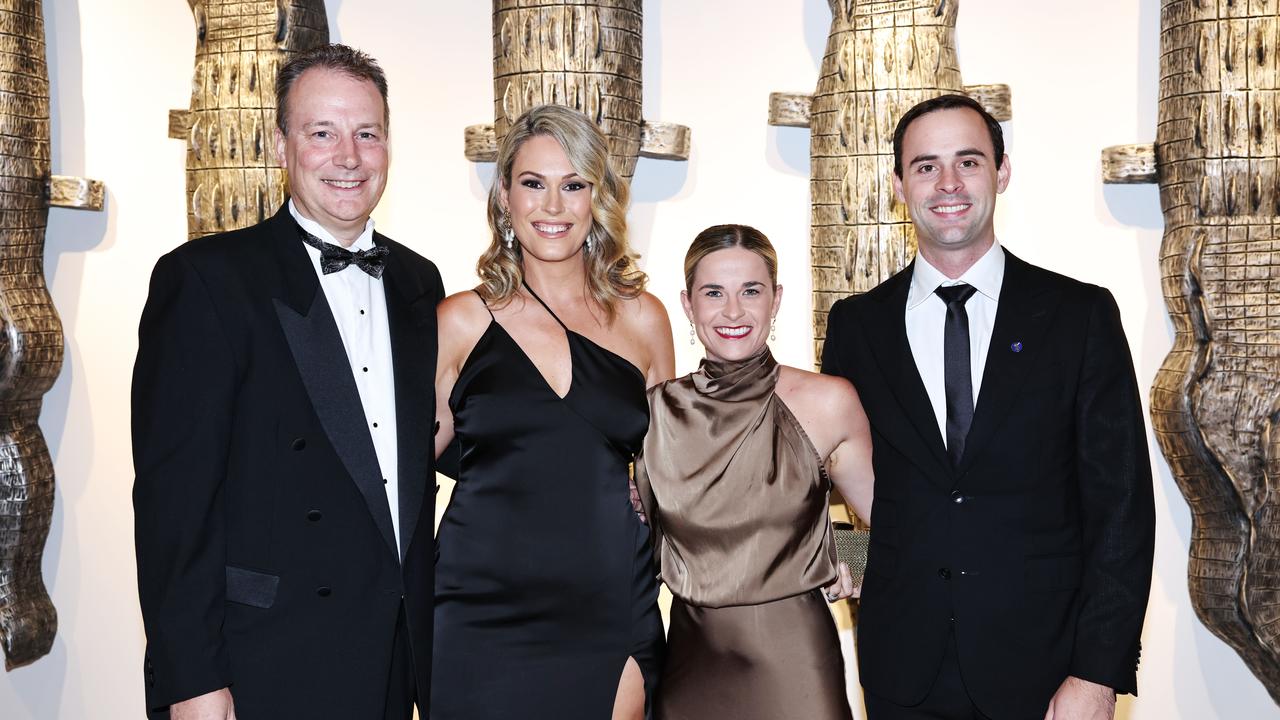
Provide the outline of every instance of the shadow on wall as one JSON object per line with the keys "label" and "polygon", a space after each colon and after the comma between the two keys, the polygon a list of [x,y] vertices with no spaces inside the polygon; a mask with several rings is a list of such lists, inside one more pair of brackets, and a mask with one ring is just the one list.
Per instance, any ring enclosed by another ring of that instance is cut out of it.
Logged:
{"label": "shadow on wall", "polygon": [[[344,43],[341,31],[341,23],[339,14],[343,4],[343,0],[325,0],[326,15],[329,20],[330,43]],[[369,52],[376,58],[378,53],[368,48],[359,48]]]}

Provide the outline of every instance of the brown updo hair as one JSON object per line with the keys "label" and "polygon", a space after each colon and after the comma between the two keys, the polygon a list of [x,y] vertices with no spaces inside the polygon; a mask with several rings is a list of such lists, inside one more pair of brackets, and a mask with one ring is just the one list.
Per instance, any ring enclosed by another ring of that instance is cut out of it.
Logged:
{"label": "brown updo hair", "polygon": [[693,284],[698,264],[708,255],[719,250],[737,247],[753,252],[764,261],[772,286],[777,288],[777,254],[769,239],[762,233],[753,227],[737,224],[726,224],[709,227],[695,237],[686,254],[684,262],[684,272],[687,292],[692,293]]}

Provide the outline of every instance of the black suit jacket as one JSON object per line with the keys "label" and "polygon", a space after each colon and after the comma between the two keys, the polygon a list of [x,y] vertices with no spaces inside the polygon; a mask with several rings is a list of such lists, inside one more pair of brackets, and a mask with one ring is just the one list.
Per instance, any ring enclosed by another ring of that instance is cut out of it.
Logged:
{"label": "black suit jacket", "polygon": [[229,685],[240,718],[316,717],[381,718],[397,621],[403,601],[414,660],[419,700],[425,708],[431,681],[434,485],[433,463],[435,308],[444,291],[434,264],[379,234],[373,240],[391,249],[383,275],[393,360],[397,420],[400,546],[396,547],[384,484],[350,365],[325,296],[287,207],[257,226],[189,242],[158,260],[141,322],[132,389],[135,521],[139,590],[147,641],[145,672],[147,708],[154,717],[166,717],[169,704]]}
{"label": "black suit jacket", "polygon": [[1154,543],[1154,504],[1145,429],[1132,363],[1115,302],[1106,290],[1034,267],[1007,253],[1005,275],[975,414],[959,467],[953,469],[906,336],[905,305],[914,267],[910,266],[866,294],[841,300],[830,311],[822,370],[853,381],[871,422],[875,484],[870,551],[858,625],[859,674],[866,690],[904,706],[923,701],[936,675],[950,634],[954,632],[965,685],[979,708],[993,718],[1042,716],[1053,693],[1068,674],[1134,693],[1141,630],[1149,591]]}

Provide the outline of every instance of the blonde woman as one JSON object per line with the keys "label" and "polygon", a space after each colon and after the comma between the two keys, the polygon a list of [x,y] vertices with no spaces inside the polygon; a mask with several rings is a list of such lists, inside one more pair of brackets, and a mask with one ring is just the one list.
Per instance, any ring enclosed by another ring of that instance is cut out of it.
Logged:
{"label": "blonde woman", "polygon": [[674,352],[665,308],[649,293],[626,240],[627,185],[609,164],[606,139],[588,117],[567,108],[540,105],[519,118],[501,143],[488,209],[492,240],[478,263],[481,286],[446,299],[439,307],[438,449],[457,437],[461,447],[460,476],[439,531],[436,577],[434,671],[431,704],[432,720],[524,717],[565,719],[644,718],[659,675],[663,644],[647,529],[637,520],[628,496],[628,469],[649,425],[645,389],[674,375]]}

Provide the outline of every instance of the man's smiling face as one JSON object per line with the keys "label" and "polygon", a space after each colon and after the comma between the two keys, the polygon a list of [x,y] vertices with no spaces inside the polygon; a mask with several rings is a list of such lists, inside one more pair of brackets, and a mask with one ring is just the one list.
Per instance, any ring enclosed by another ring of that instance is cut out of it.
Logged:
{"label": "man's smiling face", "polygon": [[967,251],[981,255],[995,240],[993,221],[996,195],[1004,191],[1008,183],[1010,169],[1007,157],[998,167],[990,134],[980,115],[967,107],[934,111],[916,118],[905,131],[902,146],[903,176],[893,178],[896,195],[906,206],[916,229],[921,252],[934,264],[933,257]]}
{"label": "man's smiling face", "polygon": [[276,132],[277,157],[288,172],[290,196],[299,212],[328,230],[341,243],[348,246],[362,232],[385,187],[389,158],[385,106],[377,88],[372,82],[327,68],[317,67],[304,71],[289,91],[288,102],[287,133]]}

